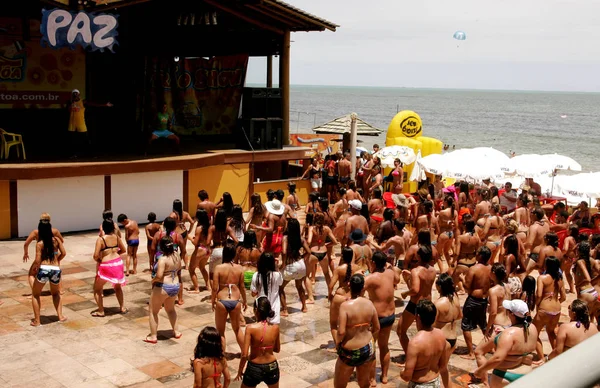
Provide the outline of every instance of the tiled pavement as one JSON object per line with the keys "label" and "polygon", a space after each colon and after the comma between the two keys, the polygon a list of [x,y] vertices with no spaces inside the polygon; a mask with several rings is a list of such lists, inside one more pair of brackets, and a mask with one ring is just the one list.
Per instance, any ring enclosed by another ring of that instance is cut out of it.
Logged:
{"label": "tiled pavement", "polygon": [[[65,245],[67,256],[63,261],[63,311],[69,321],[58,324],[52,301],[47,290],[42,297],[42,327],[30,327],[32,311],[26,274],[30,264],[22,263],[22,241],[0,242],[0,299],[3,303],[0,307],[0,386],[30,387],[36,384],[45,388],[64,387],[192,387],[193,376],[189,366],[198,334],[202,328],[214,322],[207,291],[198,295],[184,294],[185,304],[177,309],[182,338],[178,340],[171,338],[170,326],[163,309],[159,326],[159,340],[157,345],[146,344],[142,341],[149,332],[147,306],[150,293],[150,275],[147,271],[146,243],[143,235],[140,244],[138,275],[130,276],[124,292],[129,314],[119,315],[117,302],[111,287],[105,286],[105,302],[107,317],[94,319],[90,314],[96,307],[92,292],[95,273],[95,264],[91,257],[97,232],[67,235]],[[300,312],[297,294],[293,285],[288,286],[288,302],[292,308],[289,318],[282,318],[281,329],[282,350],[278,355],[281,371],[281,386],[302,388],[312,386],[331,387],[336,359],[329,329],[327,301],[324,297],[326,290],[322,276],[317,278],[316,293],[318,299],[305,315]],[[453,355],[450,361],[452,380],[461,387],[470,383],[468,372],[474,369],[474,363]],[[227,348],[231,372],[235,377],[239,361],[239,349],[228,323]],[[388,387],[406,387],[399,377],[401,369],[392,362]],[[401,353],[397,335],[392,334],[390,344],[393,360]],[[398,300],[396,312],[401,314],[403,302]],[[480,333],[474,333],[475,344],[481,337]],[[184,274],[184,283],[189,284],[189,276]],[[464,343],[461,336],[458,343],[464,350]],[[567,320],[565,307],[561,321]],[[240,382],[232,382],[232,387],[239,387]],[[397,295],[406,288],[403,284]],[[549,351],[547,340],[544,347]]]}

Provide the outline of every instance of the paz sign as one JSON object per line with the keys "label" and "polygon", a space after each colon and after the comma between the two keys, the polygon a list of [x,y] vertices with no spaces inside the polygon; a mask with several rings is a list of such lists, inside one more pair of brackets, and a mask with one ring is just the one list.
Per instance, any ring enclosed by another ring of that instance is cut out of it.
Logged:
{"label": "paz sign", "polygon": [[113,46],[117,44],[116,37],[118,35],[117,28],[118,24],[116,16],[108,14],[101,14],[89,13],[82,11],[75,13],[60,9],[47,10],[43,9],[42,14],[41,32],[42,34],[42,44],[54,48],[68,47],[72,49],[79,45],[85,48],[89,48],[93,51],[107,49],[113,52]]}

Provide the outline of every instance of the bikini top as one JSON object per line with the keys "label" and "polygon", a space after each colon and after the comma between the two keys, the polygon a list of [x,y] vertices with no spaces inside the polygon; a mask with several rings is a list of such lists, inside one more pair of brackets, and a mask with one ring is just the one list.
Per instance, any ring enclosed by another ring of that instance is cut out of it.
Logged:
{"label": "bikini top", "polygon": [[[263,332],[261,337],[259,341],[262,344],[264,340],[264,337],[266,333],[267,327],[267,321],[265,320],[266,321],[262,321],[263,327]],[[273,345],[270,345],[266,346],[256,346],[253,348],[261,350],[272,349],[273,347]]]}
{"label": "bikini top", "polygon": [[394,176],[398,176],[400,175],[399,171],[395,170],[392,172],[393,177]]}
{"label": "bikini top", "polygon": [[[162,254],[155,262],[153,266],[153,273],[156,274],[158,269],[158,259],[159,259],[164,256]],[[171,273],[172,280],[175,280],[175,277],[177,273],[179,270],[169,270],[171,271],[166,271],[166,273]],[[174,264],[174,261],[173,262]]]}
{"label": "bikini top", "polygon": [[219,380],[221,373],[218,373],[217,370],[217,365],[216,360],[213,359],[213,366],[214,372],[212,376],[209,377],[212,377],[215,383],[215,387],[220,387],[223,385],[221,385]]}
{"label": "bikini top", "polygon": [[[500,336],[503,332],[501,332],[495,336],[494,339],[494,345],[497,346],[498,340]],[[529,355],[533,352],[525,352],[527,353],[517,354],[512,354],[514,356],[520,356],[524,357]],[[511,354],[507,354],[510,355],[512,355]]]}
{"label": "bikini top", "polygon": [[101,238],[104,243],[104,248],[101,249],[101,251],[105,251],[103,250],[118,248],[118,238],[116,245],[112,246],[108,246],[104,238],[104,237],[101,236]]}

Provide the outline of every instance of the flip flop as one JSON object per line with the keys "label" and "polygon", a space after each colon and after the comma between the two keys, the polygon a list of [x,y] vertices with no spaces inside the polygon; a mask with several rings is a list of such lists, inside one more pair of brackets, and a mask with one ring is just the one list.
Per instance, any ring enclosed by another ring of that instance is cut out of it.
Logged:
{"label": "flip flop", "polygon": [[105,314],[102,314],[97,311],[93,311],[95,312],[91,312],[91,316],[94,317],[105,317]]}
{"label": "flip flop", "polygon": [[157,340],[152,340],[148,338],[150,337],[146,337],[143,341],[147,343],[153,344],[157,344]]}
{"label": "flip flop", "polygon": [[180,339],[182,337],[183,333],[180,332],[178,335],[174,335],[174,339]]}
{"label": "flip flop", "polygon": [[120,314],[124,315],[128,313],[130,311],[126,308],[123,309],[125,310],[121,310],[120,313]]}

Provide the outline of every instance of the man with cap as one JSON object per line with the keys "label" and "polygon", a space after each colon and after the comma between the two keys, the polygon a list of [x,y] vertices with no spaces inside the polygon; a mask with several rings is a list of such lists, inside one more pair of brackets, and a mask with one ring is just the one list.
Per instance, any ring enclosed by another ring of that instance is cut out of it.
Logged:
{"label": "man with cap", "polygon": [[366,218],[360,214],[363,204],[360,200],[349,200],[348,202],[351,214],[351,216],[347,219],[344,234],[346,239],[355,229],[361,229],[365,235],[369,233],[369,227],[368,222]]}
{"label": "man with cap", "polygon": [[[531,355],[536,349],[538,334],[536,327],[531,324],[532,320],[527,303],[519,299],[504,300],[502,304],[511,322],[511,326],[502,331],[492,339],[481,344],[477,350],[477,361],[478,367],[473,373],[478,379],[487,380],[487,371],[493,369],[490,381],[492,387],[505,386],[519,379],[532,370]],[[489,359],[484,356],[489,352],[494,352]]]}
{"label": "man with cap", "polygon": [[267,215],[266,227],[251,224],[251,227],[255,229],[260,230],[266,233],[262,245],[263,251],[273,253],[277,257],[282,251],[283,234],[286,229],[287,221],[283,215],[285,211],[283,204],[279,200],[275,199],[264,204],[269,214]]}
{"label": "man with cap", "polygon": [[77,89],[73,89],[68,107],[70,116],[69,117],[68,130],[71,134],[71,143],[70,145],[74,153],[73,157],[77,157],[77,152],[82,148],[86,148],[89,144],[89,138],[87,134],[87,128],[85,120],[85,112],[86,106],[93,106],[112,107],[112,103],[108,102],[104,104],[98,104],[90,102],[86,100],[82,101],[80,91]]}

